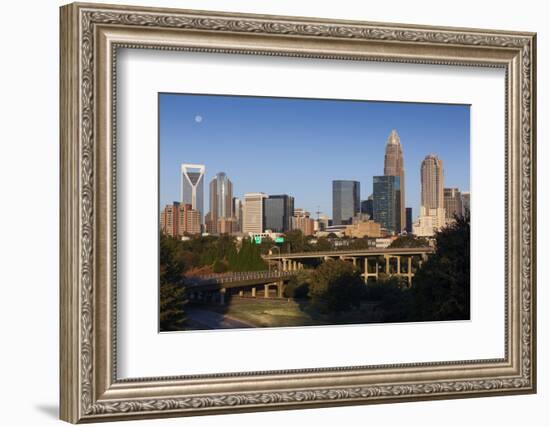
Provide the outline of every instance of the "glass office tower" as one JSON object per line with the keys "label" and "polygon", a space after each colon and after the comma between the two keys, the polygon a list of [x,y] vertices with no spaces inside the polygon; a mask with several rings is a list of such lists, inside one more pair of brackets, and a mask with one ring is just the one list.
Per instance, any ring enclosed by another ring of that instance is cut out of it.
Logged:
{"label": "glass office tower", "polygon": [[263,221],[265,230],[270,230],[274,232],[285,232],[291,230],[291,220],[294,213],[294,198],[287,195],[271,195],[263,201],[264,205],[263,212]]}
{"label": "glass office tower", "polygon": [[372,219],[373,217],[373,196],[372,194],[367,198],[369,199],[361,201],[361,213],[369,215],[369,218]]}
{"label": "glass office tower", "polygon": [[382,225],[382,227],[393,233],[398,233],[402,231],[401,220],[401,201],[400,176],[373,176],[373,212],[374,220]]}
{"label": "glass office tower", "polygon": [[334,180],[332,184],[333,225],[351,224],[353,219],[360,211],[360,184],[358,181],[344,180]]}

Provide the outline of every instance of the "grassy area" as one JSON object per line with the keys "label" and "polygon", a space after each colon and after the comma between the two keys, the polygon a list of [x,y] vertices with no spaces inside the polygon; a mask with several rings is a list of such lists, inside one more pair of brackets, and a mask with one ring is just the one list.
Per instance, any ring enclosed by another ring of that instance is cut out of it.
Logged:
{"label": "grassy area", "polygon": [[227,316],[261,327],[305,326],[323,324],[327,324],[320,319],[313,319],[318,317],[317,313],[312,315],[304,311],[300,308],[300,304],[293,300],[259,299],[255,299],[233,298],[229,305],[223,310]]}
{"label": "grassy area", "polygon": [[372,304],[364,304],[360,309],[341,314],[336,317],[320,313],[311,306],[308,301],[273,299],[232,298],[231,302],[225,306],[209,306],[203,308],[221,313],[232,318],[260,327],[310,326],[317,325],[367,323],[377,321]]}

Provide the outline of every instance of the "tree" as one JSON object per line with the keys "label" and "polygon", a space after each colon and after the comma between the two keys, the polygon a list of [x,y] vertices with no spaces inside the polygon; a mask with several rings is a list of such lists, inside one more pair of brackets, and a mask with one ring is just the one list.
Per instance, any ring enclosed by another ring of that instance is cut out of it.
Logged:
{"label": "tree", "polygon": [[365,288],[364,294],[364,298],[369,301],[378,303],[376,308],[381,313],[380,321],[385,322],[392,322],[409,321],[414,320],[412,317],[412,299],[411,292],[407,280],[396,276],[390,277],[380,277],[376,282],[369,282]]}
{"label": "tree", "polygon": [[310,251],[312,249],[312,245],[308,243],[308,242],[301,230],[297,229],[296,230],[292,230],[285,233],[285,240],[286,242],[281,249],[283,253],[288,252],[294,253]]}
{"label": "tree", "polygon": [[221,259],[216,259],[213,264],[212,269],[213,272],[216,273],[223,273],[227,271],[227,266],[224,261],[220,260]]}
{"label": "tree", "polygon": [[167,236],[161,235],[160,240],[160,305],[159,309],[160,313],[160,327],[161,331],[174,331],[184,329],[186,320],[184,307],[187,302],[185,284],[183,275],[186,267],[181,256],[181,248],[178,244],[177,240]]}
{"label": "tree", "polygon": [[332,245],[328,238],[326,237],[319,237],[316,244],[315,245],[314,250],[317,251],[331,251],[332,249]]}
{"label": "tree", "polygon": [[359,270],[354,267],[351,263],[340,260],[329,260],[322,264],[313,272],[309,289],[309,295],[313,300],[315,304],[325,308],[330,312],[340,312],[355,307],[359,307],[361,294],[365,285],[362,278]]}
{"label": "tree", "polygon": [[354,238],[350,240],[348,247],[348,249],[355,250],[359,250],[371,248],[370,247],[368,238]]}
{"label": "tree", "polygon": [[429,245],[428,241],[423,237],[419,237],[408,234],[406,235],[400,236],[396,239],[390,244],[389,248],[409,248],[428,247]]}
{"label": "tree", "polygon": [[284,296],[288,298],[300,299],[304,299],[308,297],[309,290],[309,286],[311,279],[311,273],[306,270],[300,270],[302,271],[297,271],[295,275],[291,276],[287,285],[284,291]]}
{"label": "tree", "polygon": [[267,268],[266,264],[261,255],[259,246],[247,239],[243,239],[239,252],[229,260],[230,263],[229,268],[233,271],[238,271],[242,272],[247,271],[257,271],[266,270]]}
{"label": "tree", "polygon": [[415,274],[412,287],[417,320],[461,320],[470,318],[470,222],[469,218],[455,216],[455,221],[435,234],[436,244],[436,250]]}

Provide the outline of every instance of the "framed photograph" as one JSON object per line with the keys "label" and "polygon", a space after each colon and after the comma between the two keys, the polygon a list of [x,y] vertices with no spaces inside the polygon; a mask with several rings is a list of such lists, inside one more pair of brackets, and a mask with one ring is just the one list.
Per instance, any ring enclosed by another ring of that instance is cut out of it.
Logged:
{"label": "framed photograph", "polygon": [[536,392],[536,234],[535,131],[536,36],[532,33],[435,27],[73,3],[61,8],[61,217],[60,350],[61,418],[71,423],[529,393]]}

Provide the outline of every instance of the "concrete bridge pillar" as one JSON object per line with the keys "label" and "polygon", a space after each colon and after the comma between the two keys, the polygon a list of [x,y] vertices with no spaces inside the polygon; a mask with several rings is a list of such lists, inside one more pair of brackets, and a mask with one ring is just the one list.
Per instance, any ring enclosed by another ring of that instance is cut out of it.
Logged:
{"label": "concrete bridge pillar", "polygon": [[369,258],[367,255],[364,259],[364,263],[365,275],[364,273],[365,282],[367,281],[369,277],[375,277],[377,281],[378,280],[378,276],[379,264],[377,258],[375,258],[375,267],[374,271],[370,271],[369,266]]}
{"label": "concrete bridge pillar", "polygon": [[221,288],[219,293],[220,297],[220,305],[225,305],[225,300],[226,288]]}
{"label": "concrete bridge pillar", "polygon": [[241,290],[239,290],[239,297],[243,297],[244,296],[244,292],[241,288]]}
{"label": "concrete bridge pillar", "polygon": [[277,296],[280,298],[284,297],[283,296],[284,285],[283,281],[279,281],[278,283],[277,281]]}
{"label": "concrete bridge pillar", "polygon": [[265,284],[264,287],[264,298],[269,298],[269,284]]}
{"label": "concrete bridge pillar", "polygon": [[407,272],[407,276],[408,278],[409,288],[412,284],[412,275],[413,277],[412,268],[412,256],[409,256],[408,259]]}
{"label": "concrete bridge pillar", "polygon": [[390,273],[390,262],[391,256],[387,255],[384,255],[385,261],[385,272],[388,276]]}
{"label": "concrete bridge pillar", "polygon": [[256,295],[256,288],[254,285],[251,289],[252,294],[252,298],[253,296],[255,299]]}
{"label": "concrete bridge pillar", "polygon": [[397,274],[401,274],[401,265],[400,260],[401,262],[401,256],[397,255],[399,256],[396,256],[397,260]]}

